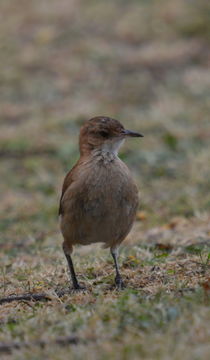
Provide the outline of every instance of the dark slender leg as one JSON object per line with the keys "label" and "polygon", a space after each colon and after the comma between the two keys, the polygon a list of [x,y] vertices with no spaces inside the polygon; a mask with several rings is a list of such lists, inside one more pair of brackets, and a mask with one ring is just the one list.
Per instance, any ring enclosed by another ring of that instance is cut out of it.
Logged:
{"label": "dark slender leg", "polygon": [[121,289],[124,288],[124,284],[119,271],[118,258],[117,260],[118,256],[118,249],[116,248],[110,250],[113,258],[114,260],[115,267],[116,271],[115,283],[117,287]]}
{"label": "dark slender leg", "polygon": [[83,289],[79,284],[77,280],[76,274],[75,273],[73,263],[70,255],[65,253],[65,252],[63,253],[65,254],[68,264],[69,268],[72,281],[73,285],[73,288],[76,290]]}

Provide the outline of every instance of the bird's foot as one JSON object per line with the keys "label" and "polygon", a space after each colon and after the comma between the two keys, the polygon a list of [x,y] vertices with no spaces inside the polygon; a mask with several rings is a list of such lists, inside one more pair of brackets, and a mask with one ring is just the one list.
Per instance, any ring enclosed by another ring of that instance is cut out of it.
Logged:
{"label": "bird's foot", "polygon": [[119,289],[120,290],[125,288],[125,285],[120,275],[116,275],[115,279],[115,283],[118,290]]}
{"label": "bird's foot", "polygon": [[76,292],[82,291],[86,291],[86,287],[81,285],[78,283],[73,285],[73,290]]}

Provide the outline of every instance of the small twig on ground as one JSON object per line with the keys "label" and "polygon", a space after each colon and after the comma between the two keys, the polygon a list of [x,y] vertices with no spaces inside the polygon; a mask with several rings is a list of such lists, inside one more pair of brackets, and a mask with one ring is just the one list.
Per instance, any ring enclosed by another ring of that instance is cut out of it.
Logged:
{"label": "small twig on ground", "polygon": [[[9,303],[15,301],[30,301],[34,300],[35,301],[50,300],[52,299],[50,295],[43,293],[28,293],[30,294],[15,295],[11,295],[7,297],[1,298],[0,299],[0,305],[4,304],[5,303]],[[66,294],[68,294],[71,292],[68,290],[59,290],[61,291],[56,291],[56,295],[59,297],[61,297]]]}

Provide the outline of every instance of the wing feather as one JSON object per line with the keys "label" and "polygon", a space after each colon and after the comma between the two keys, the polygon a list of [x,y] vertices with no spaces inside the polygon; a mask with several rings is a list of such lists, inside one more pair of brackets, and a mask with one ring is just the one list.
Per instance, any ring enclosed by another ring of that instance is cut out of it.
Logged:
{"label": "wing feather", "polygon": [[62,204],[62,200],[64,195],[66,191],[69,187],[74,181],[74,172],[77,165],[78,164],[75,164],[72,169],[68,172],[64,179],[64,181],[63,183],[61,197],[60,196],[59,210],[58,214],[61,215],[63,214]]}

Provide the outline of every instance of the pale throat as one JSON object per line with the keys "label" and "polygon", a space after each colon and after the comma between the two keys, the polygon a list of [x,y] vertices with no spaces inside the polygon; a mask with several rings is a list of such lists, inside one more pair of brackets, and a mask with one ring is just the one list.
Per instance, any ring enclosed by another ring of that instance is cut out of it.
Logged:
{"label": "pale throat", "polygon": [[109,141],[103,143],[101,147],[101,151],[104,153],[109,153],[114,155],[117,156],[120,148],[123,144],[125,140],[126,139],[116,139]]}

